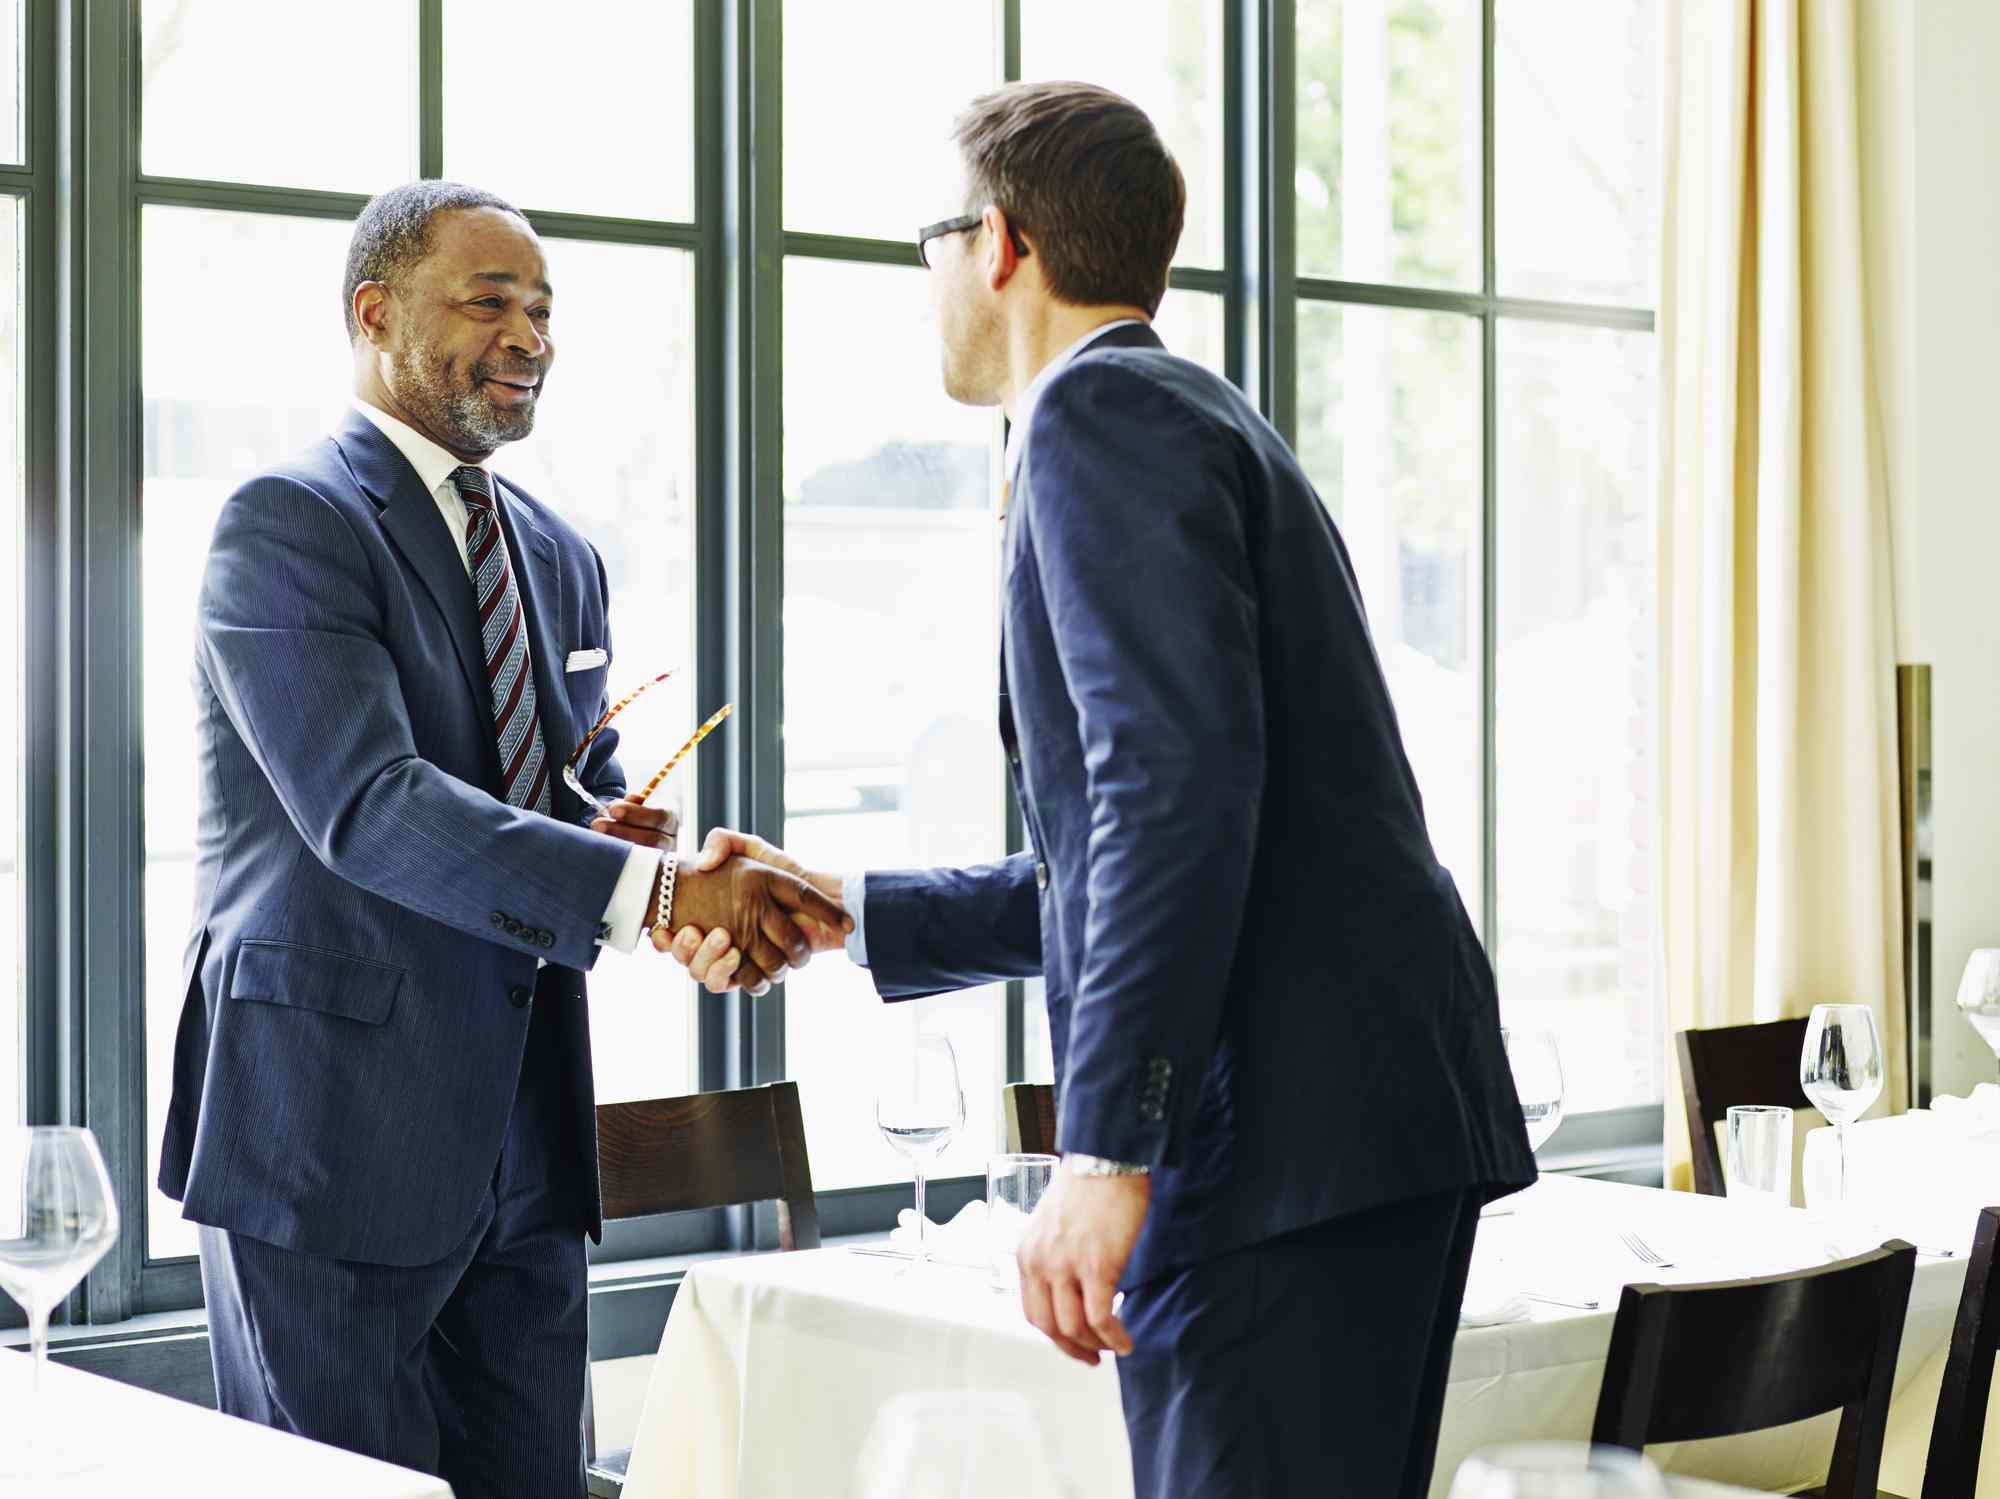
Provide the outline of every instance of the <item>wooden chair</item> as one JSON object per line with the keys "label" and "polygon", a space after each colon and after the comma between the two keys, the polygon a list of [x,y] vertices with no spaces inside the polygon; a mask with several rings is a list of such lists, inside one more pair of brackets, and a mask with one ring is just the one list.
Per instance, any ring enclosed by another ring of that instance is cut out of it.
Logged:
{"label": "wooden chair", "polygon": [[1877,1250],[1833,1264],[1780,1276],[1687,1286],[1635,1285],[1624,1288],[1595,1416],[1593,1441],[1638,1450],[1651,1443],[1715,1438],[1780,1426],[1835,1409],[1842,1411],[1828,1482],[1809,1493],[1829,1499],[1875,1499],[1888,1411],[1916,1257],[1913,1246],[1893,1239]]}
{"label": "wooden chair", "polygon": [[1801,1018],[1760,1024],[1679,1031],[1676,1037],[1696,1190],[1706,1195],[1725,1195],[1724,1168],[1714,1129],[1733,1105],[1802,1106],[1806,1103],[1799,1080],[1800,1062],[1808,1020]]}
{"label": "wooden chair", "polygon": [[1007,1146],[1008,1153],[1055,1154],[1057,1134],[1055,1088],[1047,1084],[1015,1083],[1004,1088]]}
{"label": "wooden chair", "polygon": [[2000,1278],[1995,1277],[1996,1244],[2000,1244],[2000,1208],[1990,1207],[1981,1212],[1951,1342],[1932,1432],[1922,1490],[1922,1499],[1974,1499],[1996,1355],[2000,1350]]}
{"label": "wooden chair", "polygon": [[[779,1249],[818,1249],[820,1234],[797,1083],[787,1081],[754,1088],[600,1106],[596,1110],[602,1210],[606,1221],[767,1201],[777,1203]],[[588,1492],[597,1499],[619,1499],[631,1451],[597,1454],[593,1402],[587,1380],[584,1416]]]}

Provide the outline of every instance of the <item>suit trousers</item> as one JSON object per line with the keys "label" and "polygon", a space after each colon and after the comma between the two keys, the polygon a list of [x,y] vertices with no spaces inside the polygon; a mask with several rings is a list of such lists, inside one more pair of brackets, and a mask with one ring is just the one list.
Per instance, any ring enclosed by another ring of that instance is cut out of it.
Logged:
{"label": "suit trousers", "polygon": [[1335,1219],[1162,1275],[1126,1291],[1121,1316],[1136,1347],[1118,1363],[1138,1499],[1424,1499],[1431,1478],[1453,1343],[1483,1194],[1453,1192]]}
{"label": "suit trousers", "polygon": [[231,1414],[449,1480],[457,1499],[576,1499],[584,1493],[582,1417],[588,1354],[584,1207],[577,1200],[574,1129],[569,1120],[553,1004],[578,1001],[543,997],[557,986],[539,983],[514,1104],[493,1179],[459,1245],[434,1265],[403,1267],[344,1261],[293,1251],[212,1227],[201,1229],[201,1262],[219,1407]]}

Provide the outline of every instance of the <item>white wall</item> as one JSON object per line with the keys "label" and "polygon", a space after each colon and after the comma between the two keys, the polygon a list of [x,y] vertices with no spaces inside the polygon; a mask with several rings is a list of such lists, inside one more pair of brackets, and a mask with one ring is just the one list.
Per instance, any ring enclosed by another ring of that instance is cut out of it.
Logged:
{"label": "white wall", "polygon": [[1951,1007],[1959,973],[1973,947],[2000,945],[2000,377],[2000,102],[1991,85],[2000,75],[2000,7],[1991,0],[1859,0],[1868,286],[1894,532],[1899,657],[1933,666],[1936,840],[1933,996],[1938,1087],[1955,1092],[1995,1076],[1994,1059]]}

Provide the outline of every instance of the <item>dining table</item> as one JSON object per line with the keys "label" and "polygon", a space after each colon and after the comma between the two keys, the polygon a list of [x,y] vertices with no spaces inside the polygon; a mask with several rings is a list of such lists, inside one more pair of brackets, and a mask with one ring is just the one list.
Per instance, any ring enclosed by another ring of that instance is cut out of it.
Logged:
{"label": "dining table", "polygon": [[[60,1495],[62,1499],[271,1499],[451,1499],[451,1488],[441,1480],[51,1361],[37,1391],[30,1354],[0,1348],[0,1494]],[[32,1442],[44,1445],[33,1460],[47,1477],[12,1476],[5,1470],[22,1462]]]}
{"label": "dining table", "polygon": [[[1016,1293],[996,1289],[983,1258],[918,1266],[878,1244],[719,1259],[694,1265],[679,1287],[648,1382],[625,1487],[627,1499],[745,1499],[777,1493],[848,1493],[875,1417],[895,1395],[1004,1391],[1063,1484],[1094,1499],[1122,1499],[1133,1492],[1113,1362],[1087,1367],[1063,1357],[1024,1321]],[[1619,1297],[1627,1284],[1704,1282],[1804,1269],[1874,1247],[1876,1227],[1820,1212],[1580,1178],[1546,1176],[1482,1216],[1447,1391],[1432,1495],[1444,1499],[1459,1463],[1479,1449],[1517,1441],[1588,1439]],[[1897,1492],[1918,1492],[1936,1386],[1966,1268],[1963,1251],[1919,1256],[1896,1378],[1881,1485]],[[1838,1413],[1768,1432],[1649,1448],[1660,1467],[1682,1478],[1784,1492],[1824,1480]]]}

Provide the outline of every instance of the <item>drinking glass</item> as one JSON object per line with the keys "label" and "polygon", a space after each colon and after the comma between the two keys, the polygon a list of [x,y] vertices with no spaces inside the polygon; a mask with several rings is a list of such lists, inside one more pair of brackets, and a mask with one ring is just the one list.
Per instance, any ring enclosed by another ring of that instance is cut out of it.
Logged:
{"label": "drinking glass", "polygon": [[1014,1257],[1032,1216],[1051,1183],[1060,1157],[1040,1154],[1003,1154],[990,1158],[987,1171],[988,1253],[992,1288],[996,1291],[1019,1289],[1018,1266]]}
{"label": "drinking glass", "polygon": [[1780,1106],[1732,1106],[1726,1110],[1726,1193],[1727,1197],[1769,1201],[1783,1207],[1790,1207],[1794,1117],[1792,1108]]}
{"label": "drinking glass", "polygon": [[119,1216],[104,1163],[93,1135],[79,1128],[11,1127],[0,1130],[0,1289],[20,1305],[28,1318],[32,1355],[30,1413],[21,1424],[28,1438],[12,1449],[0,1449],[0,1474],[43,1476],[60,1445],[52,1441],[41,1405],[51,1311],[109,1250],[119,1232]]}
{"label": "drinking glass", "polygon": [[972,1391],[905,1393],[885,1400],[870,1426],[855,1468],[855,1499],[1069,1499],[1073,1492],[1056,1474],[1045,1436],[1026,1397],[1016,1392]]}
{"label": "drinking glass", "polygon": [[1835,1127],[1839,1160],[1839,1199],[1845,1201],[1845,1129],[1874,1103],[1884,1086],[1884,1061],[1871,1007],[1857,1004],[1821,1004],[1812,1010],[1802,1051],[1800,1078],[1805,1095]]}
{"label": "drinking glass", "polygon": [[1511,1030],[1504,1027],[1501,1032],[1527,1129],[1531,1151],[1538,1151],[1561,1125],[1563,1114],[1564,1082],[1554,1035],[1542,1030]]}
{"label": "drinking glass", "polygon": [[1475,1453],[1460,1466],[1450,1491],[1450,1499],[1666,1499],[1668,1490],[1656,1468],[1640,1454],[1625,1449],[1581,1443],[1549,1442],[1513,1445]]}
{"label": "drinking glass", "polygon": [[1976,949],[1968,959],[1957,994],[1957,1006],[1995,1055],[2000,1060],[2000,948]]}
{"label": "drinking glass", "polygon": [[925,1193],[928,1166],[949,1144],[965,1123],[965,1105],[955,1054],[948,1039],[940,1035],[919,1035],[908,1052],[891,1047],[878,1073],[877,1126],[890,1146],[913,1162],[917,1224],[916,1264],[928,1261]]}

